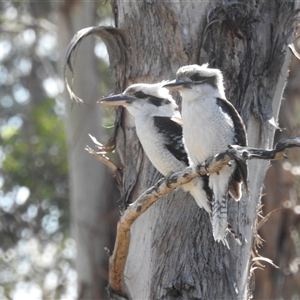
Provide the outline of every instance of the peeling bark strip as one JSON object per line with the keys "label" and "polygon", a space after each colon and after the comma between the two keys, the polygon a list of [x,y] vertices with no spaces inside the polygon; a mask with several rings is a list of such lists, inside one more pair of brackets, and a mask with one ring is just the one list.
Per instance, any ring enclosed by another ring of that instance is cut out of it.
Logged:
{"label": "peeling bark strip", "polygon": [[[212,174],[218,172],[233,159],[244,160],[256,159],[275,160],[286,158],[285,150],[294,147],[300,147],[300,137],[283,139],[278,142],[273,149],[269,150],[238,146],[236,145],[229,145],[227,150],[216,155],[210,158],[203,164],[199,166],[198,173],[194,173],[190,167],[180,172],[174,173],[167,179],[163,179],[159,181],[153,186],[146,191],[133,203],[128,207],[118,223],[117,234],[114,251],[109,261],[109,290],[111,294],[116,294],[120,296],[128,298],[128,292],[124,280],[124,272],[130,244],[130,230],[132,225],[137,219],[140,216],[158,200],[165,195],[169,193],[181,185],[189,182],[193,179],[200,175]],[[111,167],[111,164],[105,163],[105,155],[94,152],[88,146],[87,150],[98,159]],[[271,260],[261,257],[252,258],[252,262],[263,260],[272,264]],[[110,168],[115,172],[115,167]]]}
{"label": "peeling bark strip", "polygon": [[83,38],[84,38],[90,35],[95,35],[102,39],[106,46],[109,55],[110,63],[110,67],[113,68],[118,64],[125,65],[126,59],[126,47],[125,34],[124,30],[119,29],[109,26],[94,26],[92,27],[84,28],[76,33],[73,37],[70,43],[66,52],[63,68],[65,83],[71,99],[77,102],[84,103],[84,101],[74,93],[71,86],[69,85],[67,75],[67,67],[68,67],[73,77],[75,74],[74,67],[74,63],[77,50]]}
{"label": "peeling bark strip", "polygon": [[85,150],[91,154],[97,159],[109,167],[113,172],[119,185],[121,186],[122,182],[122,174],[121,170],[105,155],[112,149],[107,149],[107,145],[103,145],[99,142],[98,142],[96,138],[89,134],[90,137],[95,144],[98,150],[101,150],[99,151],[95,151],[92,149],[87,145],[85,149]]}

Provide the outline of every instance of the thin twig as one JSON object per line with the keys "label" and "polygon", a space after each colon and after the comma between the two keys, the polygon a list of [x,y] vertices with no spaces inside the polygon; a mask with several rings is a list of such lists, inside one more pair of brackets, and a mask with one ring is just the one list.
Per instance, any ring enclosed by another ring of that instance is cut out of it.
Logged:
{"label": "thin twig", "polygon": [[91,147],[87,146],[85,148],[86,152],[87,151],[95,157],[95,158],[103,163],[109,167],[114,173],[118,184],[121,184],[122,180],[122,175],[121,171],[102,151],[98,152],[92,149]]}

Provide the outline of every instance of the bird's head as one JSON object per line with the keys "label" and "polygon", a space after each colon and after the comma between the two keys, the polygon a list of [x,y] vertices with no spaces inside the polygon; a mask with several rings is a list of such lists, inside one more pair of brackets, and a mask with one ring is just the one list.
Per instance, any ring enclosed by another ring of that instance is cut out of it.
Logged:
{"label": "bird's head", "polygon": [[131,114],[135,117],[142,115],[152,115],[171,116],[176,115],[178,111],[178,107],[175,101],[169,93],[168,89],[164,88],[163,85],[167,82],[162,82],[154,84],[141,83],[130,85],[123,93],[106,97],[97,102],[107,105],[114,106],[122,106],[126,107]]}
{"label": "bird's head", "polygon": [[208,68],[208,64],[204,64],[200,66],[198,65],[189,65],[179,68],[176,74],[176,79],[165,84],[164,87],[171,91],[179,91],[182,96],[187,93],[189,94],[194,93],[202,93],[206,92],[215,96],[225,98],[222,72],[218,69]]}

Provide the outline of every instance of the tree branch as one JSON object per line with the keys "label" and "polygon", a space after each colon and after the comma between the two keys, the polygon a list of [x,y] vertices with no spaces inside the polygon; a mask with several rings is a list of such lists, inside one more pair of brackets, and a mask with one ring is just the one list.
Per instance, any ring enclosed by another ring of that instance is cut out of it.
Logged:
{"label": "tree branch", "polygon": [[232,156],[232,158],[243,160],[257,159],[274,160],[279,160],[287,157],[285,154],[285,150],[289,148],[296,147],[300,147],[300,137],[295,137],[297,138],[289,138],[281,139],[274,147],[274,149],[267,150],[263,149],[251,148],[247,147],[243,147],[235,145],[229,145],[229,150],[228,155]]}
{"label": "tree branch", "polygon": [[[130,229],[135,220],[141,215],[158,200],[181,185],[189,182],[200,175],[219,172],[221,168],[229,163],[231,159],[244,160],[256,159],[275,160],[286,158],[285,151],[287,148],[300,147],[300,137],[279,140],[273,149],[269,150],[238,146],[236,145],[229,145],[227,150],[207,159],[204,163],[198,166],[197,172],[194,172],[190,166],[181,172],[174,173],[166,179],[162,179],[153,186],[147,190],[133,203],[126,210],[118,223],[117,229],[117,233],[114,251],[109,260],[109,289],[112,294],[116,294],[127,298],[128,296],[123,276],[127,257],[130,243]],[[95,154],[89,151],[91,153],[95,156]]]}

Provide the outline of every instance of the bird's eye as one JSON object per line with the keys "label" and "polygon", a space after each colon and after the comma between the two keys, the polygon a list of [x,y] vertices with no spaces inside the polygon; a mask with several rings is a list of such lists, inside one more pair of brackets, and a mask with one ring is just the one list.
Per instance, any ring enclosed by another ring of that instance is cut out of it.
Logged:
{"label": "bird's eye", "polygon": [[135,93],[134,92],[134,96],[138,98],[142,99],[147,97],[147,95],[140,91],[139,91]]}
{"label": "bird's eye", "polygon": [[190,76],[190,79],[193,81],[201,81],[203,78],[197,73],[193,74],[195,75]]}

